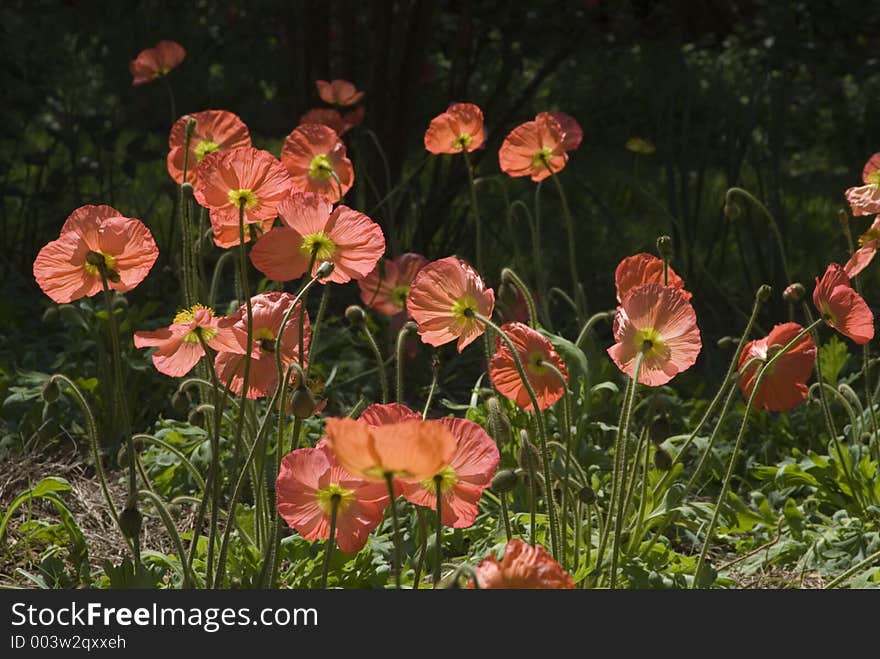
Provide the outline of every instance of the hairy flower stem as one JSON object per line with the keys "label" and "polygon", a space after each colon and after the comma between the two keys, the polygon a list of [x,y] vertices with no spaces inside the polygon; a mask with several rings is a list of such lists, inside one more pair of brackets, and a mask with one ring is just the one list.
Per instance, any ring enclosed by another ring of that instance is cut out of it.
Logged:
{"label": "hairy flower stem", "polygon": [[561,511],[562,511],[560,548],[561,552],[560,561],[563,567],[567,567],[566,561],[568,528],[569,481],[571,462],[572,440],[571,432],[572,428],[571,402],[566,379],[560,370],[553,364],[542,360],[537,364],[550,370],[558,379],[563,392],[562,399],[563,419],[562,423],[563,429],[562,437],[565,447],[564,472],[561,488],[562,492]]}
{"label": "hairy flower stem", "polygon": [[331,495],[331,515],[330,520],[329,535],[325,545],[325,552],[323,564],[321,583],[321,589],[326,590],[330,563],[334,545],[338,510],[341,496],[338,494]]}
{"label": "hairy flower stem", "polygon": [[526,303],[529,317],[529,325],[532,329],[536,329],[538,325],[538,319],[536,307],[533,296],[524,282],[512,268],[503,268],[501,272],[501,282],[508,282],[513,285],[522,296]]}
{"label": "hairy flower stem", "polygon": [[528,395],[533,407],[532,411],[536,422],[541,453],[546,500],[549,521],[551,542],[551,553],[554,558],[559,554],[559,545],[558,522],[556,508],[552,493],[552,482],[550,470],[551,457],[547,443],[547,433],[545,421],[539,402],[532,386],[527,376],[516,348],[509,336],[491,320],[471,310],[466,310],[464,315],[472,317],[496,332],[504,342],[510,352],[518,374]]}
{"label": "hairy flower stem", "polygon": [[362,333],[366,340],[373,354],[377,364],[381,394],[381,402],[384,404],[388,402],[389,386],[383,357],[375,340],[365,323],[362,327]]}
{"label": "hairy flower stem", "polygon": [[413,589],[418,590],[420,585],[422,571],[427,551],[427,542],[429,533],[425,516],[425,509],[417,505],[416,509],[418,524],[420,541],[418,557],[414,570],[413,585]]}
{"label": "hairy flower stem", "polygon": [[582,322],[582,315],[586,313],[586,304],[585,293],[578,274],[574,226],[573,220],[564,189],[555,171],[550,167],[549,163],[545,163],[560,197],[568,240],[568,257],[573,290],[578,312],[578,321]]}
{"label": "hairy flower stem", "polygon": [[439,475],[435,475],[434,479],[436,498],[436,520],[435,559],[433,578],[433,583],[435,589],[439,583],[441,578],[442,556],[442,492],[441,487],[443,478]]}
{"label": "hairy flower stem", "polygon": [[406,323],[405,323],[398,333],[396,342],[395,359],[395,368],[396,372],[395,381],[395,400],[399,403],[403,403],[403,385],[404,381],[403,372],[403,365],[406,340],[410,330]]}
{"label": "hairy flower stem", "polygon": [[483,272],[482,228],[480,218],[476,192],[476,188],[472,164],[467,149],[462,149],[464,160],[469,182],[470,202],[470,208],[474,224],[475,232],[476,265],[479,272]]}
{"label": "hairy flower stem", "polygon": [[784,273],[787,282],[792,281],[789,272],[783,239],[778,225],[773,216],[763,203],[759,201],[756,197],[744,189],[737,187],[732,187],[727,190],[725,197],[725,206],[729,206],[733,197],[738,196],[746,200],[759,209],[767,221],[775,237],[780,254]]}
{"label": "hairy flower stem", "polygon": [[582,348],[593,327],[599,321],[611,319],[613,320],[615,312],[612,310],[599,312],[589,317],[579,333],[575,343],[578,348]]}
{"label": "hairy flower stem", "polygon": [[704,543],[699,556],[691,588],[697,588],[699,583],[703,565],[720,515],[721,508],[726,499],[730,483],[748,423],[755,398],[760,389],[761,382],[766,374],[772,372],[773,367],[778,360],[795,346],[806,335],[814,330],[823,320],[817,319],[801,331],[787,344],[767,361],[757,374],[751,393],[748,399],[734,447],[729,460],[727,469],[706,535]]}
{"label": "hairy flower stem", "polygon": [[506,538],[509,543],[512,537],[512,533],[507,502],[507,493],[500,493],[499,496],[501,510],[501,514],[505,531]]}
{"label": "hairy flower stem", "polygon": [[311,366],[313,353],[315,355],[315,348],[320,330],[323,325],[323,321],[329,298],[330,286],[325,285],[322,292],[315,321],[311,327],[311,339],[308,354],[308,365],[306,369],[307,374]]}
{"label": "hairy flower stem", "polygon": [[401,589],[401,541],[400,537],[399,524],[393,480],[393,472],[385,472],[384,476],[389,494],[393,534],[393,558],[392,569],[395,581],[395,585],[397,589]]}

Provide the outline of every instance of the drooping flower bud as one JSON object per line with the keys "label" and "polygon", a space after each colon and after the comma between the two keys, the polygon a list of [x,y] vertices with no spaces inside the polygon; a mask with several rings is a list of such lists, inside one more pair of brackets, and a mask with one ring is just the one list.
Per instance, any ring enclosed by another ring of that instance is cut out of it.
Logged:
{"label": "drooping flower bud", "polygon": [[518,479],[516,474],[513,470],[507,469],[503,469],[498,471],[492,481],[491,488],[498,493],[505,493],[511,491],[516,486]]}
{"label": "drooping flower bud", "polygon": [[354,327],[359,328],[363,326],[365,321],[365,313],[362,307],[355,305],[349,305],[345,311],[345,319]]}
{"label": "drooping flower bud", "polygon": [[580,501],[585,504],[589,505],[595,502],[596,498],[596,494],[592,487],[588,486],[585,486],[579,490],[577,495]]}
{"label": "drooping flower bud", "polygon": [[323,261],[319,266],[316,271],[315,276],[320,279],[323,279],[330,276],[335,268],[335,264],[331,261]]}
{"label": "drooping flower bud", "polygon": [[55,380],[50,378],[43,386],[41,390],[41,395],[44,401],[50,404],[56,402],[60,395],[60,390]]}
{"label": "drooping flower bud", "polygon": [[672,238],[667,235],[661,235],[657,240],[656,244],[658,253],[661,259],[668,262],[673,258],[673,247]]}
{"label": "drooping flower bud", "polygon": [[135,505],[124,508],[120,515],[119,520],[121,530],[126,537],[132,540],[140,536],[142,525],[142,515]]}
{"label": "drooping flower bud", "polygon": [[798,282],[788,285],[783,293],[783,299],[787,302],[794,304],[801,302],[804,298],[806,293],[804,286]]}
{"label": "drooping flower bud", "polygon": [[294,392],[291,398],[291,409],[294,416],[301,419],[310,417],[314,413],[316,406],[316,402],[310,390],[305,386],[301,384]]}
{"label": "drooping flower bud", "polygon": [[764,284],[759,287],[756,294],[756,297],[759,302],[763,303],[767,302],[770,298],[772,293],[772,289],[768,284]]}

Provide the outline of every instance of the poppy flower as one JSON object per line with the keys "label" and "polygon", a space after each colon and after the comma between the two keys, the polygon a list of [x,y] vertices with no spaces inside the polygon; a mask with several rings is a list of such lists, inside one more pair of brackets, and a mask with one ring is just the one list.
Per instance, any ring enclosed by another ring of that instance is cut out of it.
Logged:
{"label": "poppy flower", "polygon": [[215,317],[211,309],[197,304],[190,308],[179,312],[169,327],[153,331],[138,331],[133,336],[134,344],[137,348],[150,347],[159,347],[152,357],[154,365],[158,371],[172,377],[181,377],[187,374],[205,354],[199,339],[199,332],[206,344],[217,351],[244,354],[246,346],[246,334],[228,320]]}
{"label": "poppy flower", "polygon": [[[276,364],[275,343],[283,318],[295,297],[289,293],[270,292],[251,297],[253,319],[252,332],[254,350],[251,357],[247,398],[258,398],[271,395],[277,386],[279,377]],[[241,354],[234,352],[219,352],[215,359],[215,368],[220,382],[226,383],[231,376],[230,391],[240,395],[242,390],[246,355],[242,349]],[[299,302],[289,317],[283,333],[281,348],[282,371],[293,362],[300,362],[299,343],[299,314],[304,312]],[[246,308],[244,304],[237,312],[228,317],[227,321],[240,335],[247,332]],[[304,352],[307,357],[310,341],[310,326],[308,314],[303,318]],[[302,364],[304,368],[307,364],[306,358]]]}
{"label": "poppy flower", "polygon": [[[183,169],[185,158],[187,167],[187,181],[195,185],[198,164],[210,153],[251,146],[251,139],[248,128],[236,114],[221,110],[207,110],[180,117],[173,125],[169,135],[169,152],[167,158],[167,167],[169,174],[178,184],[183,183]],[[186,152],[186,125],[191,118],[196,122],[190,138],[188,158]]]}
{"label": "poppy flower", "polygon": [[346,107],[354,105],[360,101],[366,93],[362,91],[358,91],[354,84],[348,81],[340,79],[336,79],[330,82],[323,80],[317,80],[316,85],[320,98],[326,103],[342,107]]}
{"label": "poppy flower", "polygon": [[425,148],[432,154],[450,154],[459,153],[464,151],[471,152],[481,147],[484,141],[483,128],[483,115],[481,110],[478,106],[468,103],[457,103],[452,105],[444,112],[432,119],[424,137]]}
{"label": "poppy flower", "polygon": [[[615,281],[618,304],[631,289],[641,284],[648,283],[655,283],[664,284],[664,265],[662,259],[647,253],[640,253],[625,258],[620,262],[615,271]],[[680,289],[687,299],[691,299],[692,294],[684,289],[684,282],[670,266],[667,271],[667,281],[666,285]]]}
{"label": "poppy flower", "polygon": [[345,146],[335,130],[325,125],[317,124],[302,124],[293,130],[286,138],[282,148],[281,161],[289,172],[294,190],[302,192],[312,192],[324,195],[335,204],[349,191],[354,181],[354,171],[351,161],[347,158]]}
{"label": "poppy flower", "polygon": [[825,322],[839,332],[861,345],[868,343],[874,337],[874,322],[873,315],[865,301],[851,286],[849,277],[840,265],[833,263],[828,266],[821,280],[817,277],[813,297],[814,304]]}
{"label": "poppy flower", "polygon": [[[801,338],[796,345],[778,359],[770,372],[766,373],[762,379],[760,388],[753,401],[753,406],[777,412],[790,410],[799,404],[806,398],[808,390],[806,384],[814,369],[816,358],[816,347],[809,332]],[[748,342],[740,355],[738,366],[740,370],[739,387],[747,400],[751,396],[759,370],[767,360],[796,337],[804,329],[798,323],[790,322],[776,325],[766,337]],[[754,362],[743,371],[743,367],[753,358],[759,358],[762,362]]]}
{"label": "poppy flower", "polygon": [[553,112],[549,113],[559,124],[563,131],[564,135],[562,145],[564,150],[568,152],[576,150],[581,144],[583,137],[583,130],[575,118],[563,112]]}
{"label": "poppy flower", "polygon": [[381,523],[384,510],[389,501],[388,491],[384,484],[355,477],[339,464],[329,447],[320,445],[315,448],[298,449],[283,457],[276,483],[276,499],[278,512],[288,525],[308,540],[329,539],[334,496],[337,498],[335,540],[341,551],[353,554],[364,547],[371,531]]}
{"label": "poppy flower", "polygon": [[853,216],[860,216],[880,213],[880,151],[871,156],[865,165],[862,174],[863,185],[850,188],[846,190],[845,195],[850,204]]}
{"label": "poppy flower", "polygon": [[659,386],[668,382],[677,374],[687,369],[694,364],[701,349],[701,338],[693,308],[681,289],[648,282],[631,289],[617,310],[614,321],[613,330],[616,343],[606,350],[621,371],[633,378],[638,354],[643,353],[638,382],[650,386]]}
{"label": "poppy flower", "polygon": [[103,291],[101,272],[103,267],[110,288],[120,292],[126,292],[136,287],[147,275],[158,257],[158,250],[150,230],[139,220],[125,217],[117,210],[109,206],[86,205],[75,210],[62,226],[59,238],[46,244],[39,252],[34,262],[33,271],[36,281],[45,294],[58,303],[68,303],[83,297],[89,297]]}
{"label": "poppy flower", "polygon": [[406,253],[390,260],[384,260],[365,277],[359,280],[360,296],[364,304],[385,315],[392,316],[406,311],[406,303],[412,281],[418,273],[429,261],[423,256],[413,253]]}
{"label": "poppy flower", "polygon": [[498,449],[493,439],[477,424],[466,419],[456,418],[442,418],[430,422],[447,428],[456,441],[455,450],[448,463],[432,477],[419,480],[404,479],[400,481],[401,493],[409,502],[435,510],[437,500],[436,477],[440,476],[441,510],[441,521],[443,525],[454,528],[466,528],[473,524],[478,513],[478,504],[484,489],[490,485],[496,471],[500,458]]}
{"label": "poppy flower", "polygon": [[557,172],[564,168],[568,158],[564,145],[565,133],[559,122],[548,113],[541,113],[532,121],[526,122],[513,129],[505,139],[499,152],[499,163],[502,171],[513,177],[530,176],[533,181],[540,181],[550,176],[550,170]]}
{"label": "poppy flower", "polygon": [[182,46],[174,41],[162,40],[153,48],[146,49],[140,52],[135,59],[130,62],[129,67],[130,72],[133,76],[133,85],[138,86],[153,81],[167,74],[182,63],[186,56],[186,52]]}
{"label": "poppy flower", "polygon": [[325,125],[333,129],[340,137],[350,130],[363,122],[365,111],[364,106],[360,106],[343,114],[333,108],[317,108],[309,110],[300,118],[299,125],[308,124],[308,123]]}
{"label": "poppy flower", "polygon": [[468,588],[493,589],[574,589],[574,583],[572,578],[558,562],[554,560],[542,545],[532,546],[517,538],[512,538],[507,544],[501,561],[491,554],[481,561],[476,569],[476,584],[469,582]]}
{"label": "poppy flower", "polygon": [[419,420],[423,417],[405,405],[400,403],[388,403],[386,404],[373,404],[364,409],[357,420],[372,426],[378,426],[391,424],[409,420]]}
{"label": "poppy flower", "polygon": [[276,228],[262,236],[251,251],[250,256],[254,266],[270,279],[277,281],[286,281],[297,278],[307,271],[314,255],[313,275],[324,261],[331,261],[335,266],[330,276],[323,281],[343,283],[364,277],[374,269],[385,250],[385,240],[381,228],[367,216],[344,205],[333,208],[329,200],[319,194],[295,192],[278,207],[278,212],[285,226]]}
{"label": "poppy flower", "polygon": [[[564,386],[556,375],[546,364],[554,365],[567,381],[567,370],[564,362],[557,353],[548,339],[523,323],[510,322],[500,326],[514,345],[527,377],[538,401],[541,410],[547,409],[564,395]],[[532,411],[533,405],[526,389],[517,371],[513,357],[506,343],[496,336],[496,350],[490,360],[489,371],[491,381],[499,392],[525,410]]]}
{"label": "poppy flower", "polygon": [[331,418],[326,421],[325,431],[329,444],[341,464],[353,474],[371,480],[384,480],[387,473],[397,479],[404,478],[422,480],[432,477],[448,465],[456,447],[456,440],[447,428],[439,424],[418,419],[376,426],[346,418]]}
{"label": "poppy flower", "polygon": [[477,272],[469,265],[453,255],[430,263],[422,268],[413,280],[407,299],[407,309],[419,326],[418,332],[423,342],[437,347],[458,339],[457,348],[460,352],[484,332],[484,326],[471,315],[473,311],[487,318],[491,316],[494,306],[494,291],[486,286]]}
{"label": "poppy flower", "polygon": [[880,248],[880,216],[877,216],[869,229],[858,238],[859,248],[855,250],[848,262],[844,265],[844,269],[847,275],[852,279],[869,265]]}
{"label": "poppy flower", "polygon": [[278,213],[278,205],[289,196],[291,182],[286,170],[269,152],[249,147],[245,147],[227,151],[218,151],[205,156],[197,168],[194,195],[199,204],[209,209],[215,245],[224,248],[239,244],[239,212],[243,205],[246,243],[252,239],[255,224],[258,231],[265,232],[271,228]]}

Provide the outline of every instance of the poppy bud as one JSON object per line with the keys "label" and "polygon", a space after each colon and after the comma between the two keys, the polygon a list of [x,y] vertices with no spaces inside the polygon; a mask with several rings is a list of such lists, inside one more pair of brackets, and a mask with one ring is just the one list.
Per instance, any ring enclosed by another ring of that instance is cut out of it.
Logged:
{"label": "poppy bud", "polygon": [[310,417],[314,413],[316,406],[316,402],[311,392],[307,387],[300,385],[294,392],[291,399],[291,408],[294,416],[301,419]]}
{"label": "poppy bud", "polygon": [[498,446],[502,446],[510,441],[510,435],[511,429],[509,420],[502,410],[499,402],[497,398],[493,396],[487,400],[488,424],[492,436]]}
{"label": "poppy bud", "polygon": [[491,483],[491,488],[498,493],[505,493],[510,491],[517,485],[517,474],[512,470],[508,469],[504,469],[497,472]]}
{"label": "poppy bud", "polygon": [[185,199],[190,199],[193,195],[193,187],[191,183],[187,181],[181,184],[181,190],[183,194]]}
{"label": "poppy bud", "polygon": [[517,292],[515,286],[506,281],[502,281],[498,289],[498,298],[500,302],[509,307],[514,305],[517,300]]}
{"label": "poppy bud", "polygon": [[361,306],[355,305],[349,305],[345,311],[345,319],[354,327],[363,327],[365,320],[365,313]]}
{"label": "poppy bud", "polygon": [[658,253],[661,259],[668,262],[672,259],[673,253],[673,246],[671,237],[667,235],[663,235],[658,238],[656,244]]}
{"label": "poppy bud", "polygon": [[194,117],[188,115],[185,125],[185,139],[188,143],[191,140],[197,121]]}
{"label": "poppy bud", "polygon": [[799,283],[792,283],[783,291],[783,298],[785,301],[793,304],[801,302],[804,298],[806,292],[803,285]]}
{"label": "poppy bud", "polygon": [[417,331],[419,325],[415,322],[410,320],[404,324],[403,328],[406,332],[411,333]]}
{"label": "poppy bud", "polygon": [[541,465],[541,460],[537,448],[529,440],[524,429],[521,433],[522,444],[518,453],[518,461],[521,467],[530,475],[537,472]]}
{"label": "poppy bud", "polygon": [[596,494],[592,487],[586,486],[579,490],[577,495],[580,501],[585,504],[589,505],[595,502],[596,498]]}
{"label": "poppy bud", "polygon": [[658,447],[654,451],[653,461],[656,468],[662,471],[669,471],[672,466],[672,459],[669,453],[663,449]]}
{"label": "poppy bud", "polygon": [[53,323],[58,319],[59,313],[57,306],[54,305],[47,308],[44,312],[42,319],[44,323],[48,324]]}
{"label": "poppy bud", "polygon": [[772,293],[772,289],[769,285],[763,284],[759,288],[756,294],[756,297],[759,302],[764,303],[768,301]]}
{"label": "poppy bud", "polygon": [[188,417],[188,421],[191,425],[200,427],[204,425],[205,419],[204,412],[200,408],[196,408],[190,413]]}
{"label": "poppy bud", "polygon": [[177,414],[183,415],[188,411],[190,402],[188,396],[183,391],[179,390],[172,395],[172,407]]}
{"label": "poppy bud", "polygon": [[838,215],[840,223],[843,227],[847,227],[849,223],[849,217],[845,210],[841,208]]}
{"label": "poppy bud", "polygon": [[720,349],[726,350],[734,348],[738,345],[739,341],[739,337],[724,336],[717,340],[716,346]]}
{"label": "poppy bud", "polygon": [[671,433],[671,424],[668,415],[664,414],[659,414],[654,419],[649,429],[649,436],[651,441],[655,444],[660,445]]}
{"label": "poppy bud", "polygon": [[322,279],[329,277],[332,273],[335,267],[334,263],[330,261],[323,261],[319,266],[315,274],[317,278]]}
{"label": "poppy bud", "polygon": [[732,202],[729,195],[725,199],[724,209],[723,209],[725,217],[729,220],[733,221],[739,218],[741,214],[741,208],[736,204]]}
{"label": "poppy bud", "polygon": [[60,390],[55,380],[50,378],[43,386],[41,390],[41,396],[46,403],[53,403],[60,397]]}
{"label": "poppy bud", "polygon": [[122,532],[128,539],[136,539],[140,534],[142,526],[142,516],[136,506],[131,506],[124,509],[120,515],[119,522]]}

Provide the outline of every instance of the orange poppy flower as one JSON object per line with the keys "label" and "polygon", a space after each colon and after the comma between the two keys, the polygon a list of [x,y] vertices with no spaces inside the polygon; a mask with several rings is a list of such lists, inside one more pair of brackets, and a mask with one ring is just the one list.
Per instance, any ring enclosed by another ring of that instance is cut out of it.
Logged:
{"label": "orange poppy flower", "polygon": [[167,74],[182,63],[186,56],[186,52],[182,46],[175,41],[165,40],[160,42],[153,48],[146,49],[140,52],[135,59],[130,62],[129,69],[133,77],[132,85],[137,86],[153,81]]}
{"label": "orange poppy flower", "polygon": [[452,154],[464,151],[471,152],[481,147],[484,141],[483,128],[483,115],[481,110],[478,106],[468,103],[457,103],[452,105],[444,112],[432,119],[424,137],[425,148],[432,154]]}
{"label": "orange poppy flower", "polygon": [[291,528],[295,529],[307,540],[328,539],[334,496],[337,500],[335,540],[342,552],[355,553],[364,547],[371,531],[381,523],[384,510],[389,501],[389,494],[384,484],[355,477],[339,464],[326,443],[320,441],[317,447],[297,449],[283,458],[276,482],[276,501],[279,514]]}
{"label": "orange poppy flower", "polygon": [[125,217],[117,210],[109,206],[86,205],[75,210],[63,224],[59,238],[50,242],[41,249],[34,262],[33,269],[34,277],[45,294],[58,303],[68,303],[83,297],[89,297],[103,291],[100,267],[105,267],[109,287],[120,292],[126,292],[136,287],[147,275],[158,257],[158,250],[150,230],[139,220]]}
{"label": "orange poppy flower", "polygon": [[358,91],[354,84],[348,81],[340,79],[336,79],[330,82],[323,80],[317,80],[316,85],[320,98],[326,103],[343,107],[352,106],[359,102],[366,93],[362,91]]}
{"label": "orange poppy flower", "polygon": [[330,446],[341,464],[353,474],[371,480],[384,480],[387,473],[396,478],[422,479],[431,478],[446,466],[455,451],[456,441],[448,429],[439,424],[418,419],[378,426],[346,418],[331,418],[326,421],[325,432]]}
{"label": "orange poppy flower", "polygon": [[564,145],[565,134],[558,121],[548,113],[541,113],[532,121],[526,122],[513,129],[505,139],[499,152],[499,161],[502,171],[513,177],[530,176],[533,181],[540,181],[550,176],[550,170],[557,172],[564,168],[568,158]]}
{"label": "orange poppy flower", "polygon": [[481,561],[476,570],[476,586],[471,580],[467,588],[494,589],[574,589],[573,578],[552,558],[542,545],[532,546],[517,538],[512,538],[506,545],[503,560],[499,561],[491,554]]}
{"label": "orange poppy flower", "polygon": [[278,213],[278,205],[289,197],[291,181],[286,170],[269,152],[249,147],[244,147],[229,151],[221,151],[206,155],[197,168],[194,195],[199,204],[209,209],[215,245],[224,248],[239,244],[239,208],[244,203],[245,243],[253,238],[254,224],[258,232],[266,232],[271,228]]}
{"label": "orange poppy flower", "polygon": [[413,253],[405,253],[391,260],[385,260],[374,268],[371,273],[359,281],[360,295],[364,304],[385,315],[392,316],[406,311],[406,301],[413,280],[418,273],[429,261],[423,256]]}
{"label": "orange poppy flower", "polygon": [[[169,174],[178,184],[183,183],[183,175],[184,159],[187,161],[187,181],[195,185],[198,164],[210,153],[251,146],[251,139],[248,128],[236,114],[221,110],[208,110],[180,117],[173,125],[169,135],[169,152],[167,158],[167,167]],[[189,145],[189,154],[186,158],[186,126],[190,118],[196,121]]]}
{"label": "orange poppy flower", "polygon": [[862,174],[863,185],[850,188],[846,190],[845,195],[850,204],[853,216],[860,216],[880,213],[880,151],[871,156],[865,165]]}
{"label": "orange poppy flower", "polygon": [[[268,292],[251,298],[253,319],[252,330],[254,349],[251,358],[247,398],[258,398],[272,395],[278,383],[279,377],[276,364],[275,343],[284,315],[296,297],[288,293]],[[226,383],[231,376],[230,390],[239,396],[242,392],[245,361],[245,350],[240,352],[219,352],[215,359],[215,368],[220,382]],[[298,303],[288,320],[283,333],[281,349],[281,359],[283,371],[291,362],[300,362],[299,343],[299,314],[303,312],[302,304]],[[237,312],[228,317],[224,324],[232,325],[239,334],[247,332],[246,308],[244,304]],[[310,343],[310,324],[308,314],[303,318],[304,352],[307,357]],[[307,358],[302,365],[307,366]]]}
{"label": "orange poppy flower", "polygon": [[354,127],[362,123],[364,115],[364,107],[361,106],[344,114],[333,108],[315,108],[308,111],[300,117],[299,125],[308,124],[319,124],[327,126],[333,129],[340,137]]}
{"label": "orange poppy flower", "polygon": [[334,203],[338,202],[350,189],[354,181],[354,171],[351,161],[347,158],[345,145],[334,130],[326,125],[316,124],[302,124],[293,130],[285,140],[282,148],[281,161],[289,172],[294,190],[322,194]]}
{"label": "orange poppy flower", "polygon": [[[618,304],[631,289],[641,284],[648,283],[664,284],[664,268],[662,259],[648,253],[640,253],[624,258],[615,270],[615,281]],[[670,266],[667,272],[667,285],[681,290],[687,300],[691,299],[692,294],[684,289],[684,282]]]}
{"label": "orange poppy flower", "polygon": [[574,117],[562,112],[553,112],[549,113],[559,124],[563,131],[564,135],[562,144],[563,148],[567,153],[576,150],[581,144],[583,137],[583,131],[580,125]]}
{"label": "orange poppy flower", "polygon": [[367,216],[344,205],[333,208],[329,200],[318,194],[295,192],[278,207],[279,215],[286,226],[276,228],[262,236],[251,251],[250,256],[254,266],[270,279],[277,281],[286,281],[297,278],[307,271],[314,253],[313,276],[323,261],[333,261],[335,268],[325,281],[343,283],[366,276],[375,267],[385,250],[385,239],[380,227]]}
{"label": "orange poppy flower", "polygon": [[153,331],[138,331],[133,336],[134,344],[137,348],[150,347],[159,347],[152,357],[154,365],[158,371],[172,377],[181,377],[187,374],[205,354],[198,336],[199,332],[206,344],[217,351],[244,354],[246,347],[246,334],[229,320],[215,317],[212,309],[197,304],[191,308],[179,312],[169,327]]}
{"label": "orange poppy flower", "polygon": [[419,326],[418,332],[423,342],[437,347],[458,339],[457,348],[460,352],[484,332],[484,325],[471,316],[469,312],[475,312],[487,318],[491,316],[494,306],[494,290],[487,288],[477,272],[465,262],[453,256],[429,263],[422,268],[413,280],[407,300],[407,309]]}
{"label": "orange poppy flower", "polygon": [[[567,370],[564,362],[557,353],[548,339],[526,325],[518,322],[504,323],[501,328],[508,336],[516,348],[520,360],[537,399],[541,410],[546,410],[564,395],[564,386],[556,375],[545,364],[550,364],[556,367],[567,381]],[[492,382],[500,393],[517,404],[522,410],[533,411],[533,405],[526,389],[517,371],[513,357],[508,346],[497,336],[495,352],[491,358],[489,366],[489,373]]]}
{"label": "orange poppy flower", "polygon": [[817,277],[813,297],[814,305],[828,325],[860,345],[868,343],[874,337],[874,320],[873,315],[865,301],[851,286],[849,277],[840,265],[832,263],[827,268],[821,280]]}
{"label": "orange poppy flower", "polygon": [[880,216],[877,216],[869,229],[859,237],[859,248],[855,250],[852,256],[844,266],[845,273],[852,279],[869,265],[880,248]]}
{"label": "orange poppy flower", "polygon": [[[760,388],[753,401],[753,407],[779,412],[790,410],[798,405],[806,398],[808,391],[806,384],[814,369],[816,358],[816,347],[810,334],[805,334],[796,345],[778,359],[772,368],[762,379]],[[766,337],[748,342],[740,355],[738,366],[740,370],[739,387],[747,400],[751,396],[758,373],[763,364],[755,361],[743,372],[743,368],[752,358],[758,358],[765,362],[777,351],[794,339],[804,328],[798,324],[790,322],[776,325]]]}
{"label": "orange poppy flower", "polygon": [[668,382],[676,375],[694,365],[701,348],[701,338],[693,308],[681,289],[649,282],[632,288],[616,311],[613,328],[616,343],[606,350],[621,371],[633,378],[638,354],[643,353],[638,382],[650,386],[659,386]]}

